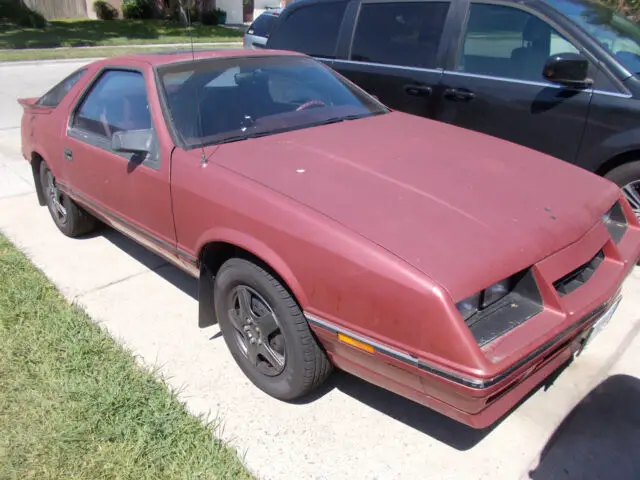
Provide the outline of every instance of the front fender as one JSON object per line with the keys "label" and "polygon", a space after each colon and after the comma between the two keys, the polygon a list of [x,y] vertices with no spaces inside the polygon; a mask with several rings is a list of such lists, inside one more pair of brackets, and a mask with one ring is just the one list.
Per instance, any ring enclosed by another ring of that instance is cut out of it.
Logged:
{"label": "front fender", "polygon": [[240,231],[228,228],[215,228],[215,227],[204,232],[197,241],[197,255],[199,259],[203,250],[206,245],[214,242],[221,242],[233,245],[242,249],[250,253],[265,262],[286,284],[290,289],[303,309],[308,305],[308,298],[301,285],[291,269],[279,253],[274,250],[258,239]]}

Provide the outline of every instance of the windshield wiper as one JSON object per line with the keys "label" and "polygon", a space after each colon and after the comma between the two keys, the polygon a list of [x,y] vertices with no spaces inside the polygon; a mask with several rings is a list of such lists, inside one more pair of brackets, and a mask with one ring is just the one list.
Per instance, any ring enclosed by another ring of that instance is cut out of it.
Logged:
{"label": "windshield wiper", "polygon": [[332,117],[328,119],[315,123],[316,126],[337,123],[344,121],[354,120],[366,117],[369,114],[354,114],[345,116],[337,117]]}
{"label": "windshield wiper", "polygon": [[265,132],[249,133],[250,134],[237,135],[226,137],[218,141],[213,142],[211,143],[217,145],[221,144],[230,143],[238,141],[246,140],[252,138],[256,138],[265,136],[275,133],[272,131],[263,131]]}

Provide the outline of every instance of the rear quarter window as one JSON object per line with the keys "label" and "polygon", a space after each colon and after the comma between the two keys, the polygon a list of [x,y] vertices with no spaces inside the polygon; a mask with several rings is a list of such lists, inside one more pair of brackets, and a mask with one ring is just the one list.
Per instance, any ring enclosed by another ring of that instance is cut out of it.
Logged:
{"label": "rear quarter window", "polygon": [[280,18],[279,24],[270,37],[268,48],[297,51],[311,56],[325,58],[335,58],[338,35],[346,7],[346,2],[323,2],[316,4],[302,6],[292,11],[289,15]]}
{"label": "rear quarter window", "polygon": [[74,72],[59,83],[41,97],[40,97],[36,103],[37,105],[46,107],[55,108],[60,104],[66,95],[83,76],[87,71],[86,67]]}
{"label": "rear quarter window", "polygon": [[262,14],[252,23],[247,31],[248,34],[263,37],[268,37],[277,21],[278,17],[274,15],[270,14]]}

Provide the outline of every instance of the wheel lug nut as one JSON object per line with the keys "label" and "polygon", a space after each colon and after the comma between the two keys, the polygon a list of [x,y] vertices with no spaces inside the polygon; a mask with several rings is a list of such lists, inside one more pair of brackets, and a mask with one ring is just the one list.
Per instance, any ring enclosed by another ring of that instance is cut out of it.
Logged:
{"label": "wheel lug nut", "polygon": [[250,341],[251,344],[255,344],[256,342],[255,338],[251,338]]}

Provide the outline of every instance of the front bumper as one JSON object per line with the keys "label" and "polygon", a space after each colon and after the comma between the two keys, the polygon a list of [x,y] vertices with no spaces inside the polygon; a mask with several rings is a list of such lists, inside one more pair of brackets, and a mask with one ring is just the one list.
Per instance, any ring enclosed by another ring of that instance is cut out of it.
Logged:
{"label": "front bumper", "polygon": [[[336,341],[336,333],[344,333],[358,340],[358,335],[333,328],[322,320],[308,315],[310,323],[336,366],[370,382],[413,400],[474,428],[484,428],[490,426],[516,406],[523,398],[582,349],[594,325],[618,301],[622,284],[640,258],[640,228],[632,224],[618,245],[613,242],[604,228],[599,223],[580,240],[535,265],[533,271],[542,295],[544,307],[540,313],[493,341],[480,347],[486,360],[486,368],[471,373],[451,371],[390,349],[360,337],[361,341],[374,346],[373,354]],[[599,250],[603,250],[605,258],[588,281],[571,293],[562,296],[554,290],[553,283],[568,272],[587,261]]]}

